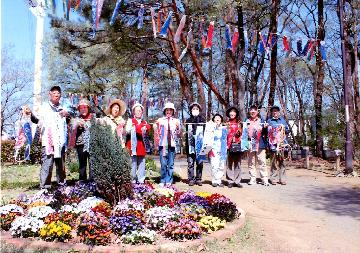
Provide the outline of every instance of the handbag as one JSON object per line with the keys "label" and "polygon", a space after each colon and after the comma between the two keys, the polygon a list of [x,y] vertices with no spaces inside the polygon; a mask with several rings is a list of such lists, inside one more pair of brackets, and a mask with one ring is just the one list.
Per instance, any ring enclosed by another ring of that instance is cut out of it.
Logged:
{"label": "handbag", "polygon": [[241,152],[241,143],[236,143],[232,142],[230,146],[229,151],[231,153],[237,153]]}

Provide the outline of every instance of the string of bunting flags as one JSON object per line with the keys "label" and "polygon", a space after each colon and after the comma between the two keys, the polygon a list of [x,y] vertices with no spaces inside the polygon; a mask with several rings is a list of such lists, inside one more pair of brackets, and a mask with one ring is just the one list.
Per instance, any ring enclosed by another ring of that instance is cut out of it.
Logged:
{"label": "string of bunting flags", "polygon": [[[114,97],[107,95],[96,95],[92,94],[88,95],[84,95],[79,93],[68,93],[66,97],[69,101],[71,106],[75,108],[76,108],[81,100],[81,99],[86,98],[90,101],[91,107],[96,107],[104,109],[107,107],[114,98]],[[146,107],[150,109],[163,108],[163,106],[170,100],[167,98],[150,98],[146,99],[141,99],[141,104],[146,105]],[[134,104],[139,102],[139,99],[132,98],[130,99],[123,99],[126,104],[127,104],[128,108],[131,108]]]}
{"label": "string of bunting flags", "polygon": [[[260,31],[251,31],[249,35],[245,29],[244,33],[245,45],[246,48],[257,46],[259,55],[269,54],[273,47],[277,44],[279,39],[282,39],[283,49],[287,57],[293,52],[299,57],[305,57],[310,61],[316,53],[316,47],[319,46],[321,58],[325,61],[327,59],[324,41],[320,41],[314,38],[308,38],[304,47],[302,47],[302,39],[296,39],[296,51],[292,49],[292,39],[285,35],[281,35],[277,33],[271,33],[267,36]],[[118,17],[124,22],[126,26],[132,26],[136,25],[138,29],[142,29],[144,25],[145,14],[148,6],[150,15],[145,18],[151,22],[154,39],[158,37],[163,38],[167,38],[167,32],[172,21],[173,11],[168,12],[165,19],[164,14],[165,14],[160,5],[156,6],[150,6],[143,4],[134,7],[138,8],[137,16],[129,16],[124,13],[120,14],[121,7],[130,4],[127,0],[117,0],[109,23],[112,27]],[[206,32],[204,28],[205,19],[201,19],[199,26],[200,41],[199,45],[202,49],[203,55],[208,55],[211,51],[215,25],[215,21],[210,21]],[[225,29],[226,50],[231,50],[234,55],[239,42],[239,33],[237,27],[231,36],[231,28],[230,24],[226,24]],[[92,37],[94,37],[98,28],[104,0],[91,0],[93,29]],[[64,15],[68,20],[70,10],[74,5],[76,10],[81,8],[81,0],[62,0],[63,4]],[[179,25],[174,36],[174,42],[179,44],[181,34],[183,33],[186,21],[186,15],[182,15]],[[180,55],[178,60],[181,61],[185,55],[190,45],[193,36],[192,23],[190,23],[187,38],[186,46]],[[45,8],[56,8],[56,0],[45,0]],[[177,9],[180,13],[184,13],[185,9],[181,0],[176,0]],[[36,0],[29,0],[29,6],[36,7]]]}

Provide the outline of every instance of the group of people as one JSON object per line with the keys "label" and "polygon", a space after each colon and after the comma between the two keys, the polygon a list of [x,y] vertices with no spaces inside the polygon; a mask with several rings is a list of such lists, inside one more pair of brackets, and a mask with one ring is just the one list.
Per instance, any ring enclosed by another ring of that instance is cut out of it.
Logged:
{"label": "group of people", "polygon": [[[211,166],[212,182],[212,186],[217,187],[224,187],[223,178],[225,173],[228,188],[242,187],[241,182],[242,177],[241,166],[242,159],[247,156],[250,178],[249,185],[256,184],[257,168],[259,169],[261,181],[263,185],[267,186],[278,183],[285,185],[286,183],[284,160],[284,152],[286,152],[287,145],[286,136],[289,132],[289,128],[286,122],[280,115],[280,108],[276,106],[271,107],[271,117],[265,122],[260,116],[258,107],[254,105],[249,108],[249,117],[242,121],[239,117],[239,110],[235,107],[230,107],[226,112],[227,121],[225,121],[222,115],[217,113],[213,117],[211,122],[205,123],[205,119],[200,115],[201,107],[197,102],[190,105],[190,118],[186,121],[188,170],[188,184],[191,186],[195,184],[202,185],[202,175],[204,155],[209,154]],[[271,161],[270,178],[266,162],[266,150],[270,152]],[[202,145],[198,145],[202,141]]]}
{"label": "group of people", "polygon": [[[212,186],[224,187],[223,178],[225,173],[228,187],[241,187],[241,159],[247,154],[251,185],[256,183],[256,172],[258,167],[263,185],[276,184],[278,179],[281,184],[286,184],[285,169],[283,162],[283,153],[286,142],[286,135],[289,129],[284,119],[280,115],[278,106],[271,107],[271,117],[266,122],[260,118],[257,106],[251,106],[249,112],[249,118],[243,120],[239,119],[239,110],[233,106],[226,111],[227,122],[219,112],[212,116],[212,121],[207,122],[202,115],[202,106],[197,103],[192,103],[189,108],[190,116],[185,123],[185,137],[188,168],[188,186],[202,185],[203,162],[209,157],[211,165]],[[78,116],[72,119],[71,129],[68,128],[69,108],[63,107],[60,102],[61,90],[60,86],[52,86],[49,92],[49,101],[42,105],[38,118],[32,115],[31,120],[39,124],[41,131],[42,155],[42,161],[40,173],[40,188],[50,188],[53,163],[56,167],[57,182],[61,185],[65,184],[65,173],[64,164],[65,152],[68,147],[76,149],[79,163],[79,180],[84,181],[93,177],[89,160],[90,140],[90,129],[95,115],[91,114],[90,102],[85,99],[81,100],[77,106]],[[131,157],[131,176],[134,183],[145,183],[145,156],[151,149],[149,137],[151,126],[143,118],[144,107],[138,102],[131,107],[132,117],[126,121],[123,117],[126,110],[126,105],[121,99],[114,99],[108,106],[105,117],[95,119],[98,123],[110,126],[114,134],[118,135],[122,147],[127,149]],[[161,166],[160,186],[173,184],[174,161],[182,134],[180,120],[175,117],[176,110],[173,103],[167,102],[163,109],[163,116],[153,123],[154,137],[154,145],[159,154]],[[269,179],[266,161],[266,149],[271,151],[271,170]],[[89,178],[87,174],[87,167],[89,167]]]}

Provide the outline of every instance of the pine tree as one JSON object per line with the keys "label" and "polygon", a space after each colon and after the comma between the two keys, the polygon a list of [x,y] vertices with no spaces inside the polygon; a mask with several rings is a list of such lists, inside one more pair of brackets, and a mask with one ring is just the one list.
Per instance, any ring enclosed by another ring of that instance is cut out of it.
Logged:
{"label": "pine tree", "polygon": [[90,133],[90,160],[91,168],[93,172],[93,176],[97,186],[97,190],[105,200],[114,205],[119,201],[128,197],[131,197],[133,193],[130,172],[131,168],[130,157],[127,151],[123,148],[122,148],[118,137],[112,133],[110,126],[103,126],[94,122],[93,121]]}

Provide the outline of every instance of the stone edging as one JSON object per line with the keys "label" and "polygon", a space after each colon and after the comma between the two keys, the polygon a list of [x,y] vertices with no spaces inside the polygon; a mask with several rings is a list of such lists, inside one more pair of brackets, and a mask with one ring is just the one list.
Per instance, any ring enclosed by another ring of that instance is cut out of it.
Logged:
{"label": "stone edging", "polygon": [[153,252],[157,251],[174,252],[179,249],[184,249],[198,246],[206,242],[216,240],[224,240],[230,238],[236,231],[244,226],[245,222],[245,211],[238,209],[241,214],[238,219],[226,225],[225,228],[214,232],[199,239],[184,242],[170,241],[160,245],[141,245],[137,246],[127,245],[117,245],[115,244],[107,246],[97,246],[91,247],[81,243],[76,243],[48,242],[41,240],[26,238],[13,238],[9,232],[1,231],[1,241],[14,246],[20,249],[30,248],[37,249],[45,249],[72,250],[82,252],[88,252],[88,251],[105,253],[116,252]]}

